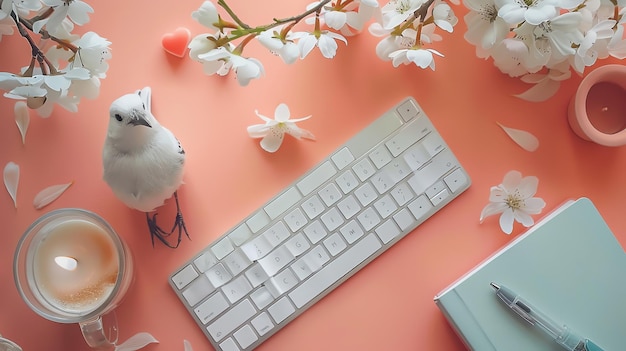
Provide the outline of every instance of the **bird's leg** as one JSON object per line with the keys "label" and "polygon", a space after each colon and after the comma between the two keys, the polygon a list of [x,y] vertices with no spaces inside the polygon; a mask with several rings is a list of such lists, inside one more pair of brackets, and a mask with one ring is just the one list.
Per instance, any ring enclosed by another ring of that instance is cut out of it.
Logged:
{"label": "bird's leg", "polygon": [[[177,192],[174,192],[175,202],[176,202],[177,212],[175,220],[172,229],[168,232],[162,229],[156,222],[156,213],[151,217],[147,212],[146,215],[148,225],[151,236],[152,245],[154,246],[154,239],[155,237],[165,245],[171,248],[177,248],[182,240],[182,234],[184,230],[185,235],[190,239],[189,235],[186,228],[183,218],[178,199]],[[178,236],[177,241],[175,245],[170,244],[167,238],[177,230],[178,232]]]}

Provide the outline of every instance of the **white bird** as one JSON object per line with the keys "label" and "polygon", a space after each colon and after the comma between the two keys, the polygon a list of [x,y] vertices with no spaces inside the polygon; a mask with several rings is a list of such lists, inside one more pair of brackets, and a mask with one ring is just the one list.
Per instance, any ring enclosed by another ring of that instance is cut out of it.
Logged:
{"label": "white bird", "polygon": [[[185,152],[180,143],[173,133],[158,122],[151,112],[151,87],[146,87],[133,93],[119,97],[110,106],[110,118],[103,153],[104,179],[118,198],[129,207],[145,212],[153,246],[155,237],[169,247],[176,248],[180,244],[183,231],[189,238],[178,201],[177,190],[182,183],[185,158]],[[157,214],[149,215],[173,195],[176,201],[177,213],[172,229],[168,231],[161,229],[156,222]],[[177,242],[173,244],[166,239],[177,230],[178,235]]]}

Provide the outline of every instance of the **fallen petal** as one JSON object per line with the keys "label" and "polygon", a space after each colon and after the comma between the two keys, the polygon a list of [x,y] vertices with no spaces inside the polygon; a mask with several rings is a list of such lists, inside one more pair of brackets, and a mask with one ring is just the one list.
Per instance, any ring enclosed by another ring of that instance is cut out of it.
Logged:
{"label": "fallen petal", "polygon": [[544,80],[520,94],[513,95],[524,100],[532,102],[540,102],[545,101],[556,94],[560,86],[560,82],[552,80]]}
{"label": "fallen petal", "polygon": [[15,208],[17,207],[16,203],[16,199],[17,191],[19,180],[19,174],[20,170],[18,165],[13,162],[8,162],[5,167],[3,172],[4,182],[6,188],[14,203]]}
{"label": "fallen petal", "polygon": [[25,138],[26,134],[30,121],[29,109],[28,108],[26,102],[22,101],[17,101],[14,107],[15,119],[16,123],[21,135],[23,145],[25,142]]}
{"label": "fallen petal", "polygon": [[182,341],[184,342],[184,351],[193,351],[192,347],[190,342],[186,340]]}
{"label": "fallen petal", "polygon": [[136,334],[120,345],[116,346],[115,351],[134,351],[142,348],[146,346],[151,343],[158,343],[158,341],[150,334],[146,332],[141,332]]}
{"label": "fallen petal", "polygon": [[532,152],[536,150],[539,146],[539,140],[532,134],[526,131],[507,127],[499,123],[497,124],[506,132],[509,137],[521,147],[525,150]]}
{"label": "fallen petal", "polygon": [[53,185],[48,187],[39,192],[35,197],[33,203],[34,207],[38,210],[46,206],[55,200],[65,192],[73,183],[73,181],[67,184],[63,184]]}

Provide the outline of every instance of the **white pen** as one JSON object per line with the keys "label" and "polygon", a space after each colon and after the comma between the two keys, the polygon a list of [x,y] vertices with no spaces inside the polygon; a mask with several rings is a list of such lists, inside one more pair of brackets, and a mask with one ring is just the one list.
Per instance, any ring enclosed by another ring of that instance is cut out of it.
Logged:
{"label": "white pen", "polygon": [[495,283],[491,281],[490,285],[495,289],[496,294],[508,307],[525,320],[543,331],[566,350],[575,351],[602,351],[604,350],[588,339],[583,338],[563,324],[558,324],[552,320],[539,310],[532,306],[511,290]]}

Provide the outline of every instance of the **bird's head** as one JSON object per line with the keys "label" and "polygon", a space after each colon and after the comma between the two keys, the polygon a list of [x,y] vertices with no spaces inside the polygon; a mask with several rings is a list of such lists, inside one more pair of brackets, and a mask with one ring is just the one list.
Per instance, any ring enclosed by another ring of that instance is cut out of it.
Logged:
{"label": "bird's head", "polygon": [[124,95],[118,98],[111,104],[109,113],[110,117],[107,136],[111,139],[115,140],[126,149],[130,147],[135,143],[141,144],[151,133],[154,128],[158,123],[151,113],[150,108],[150,88],[145,88],[134,93]]}

